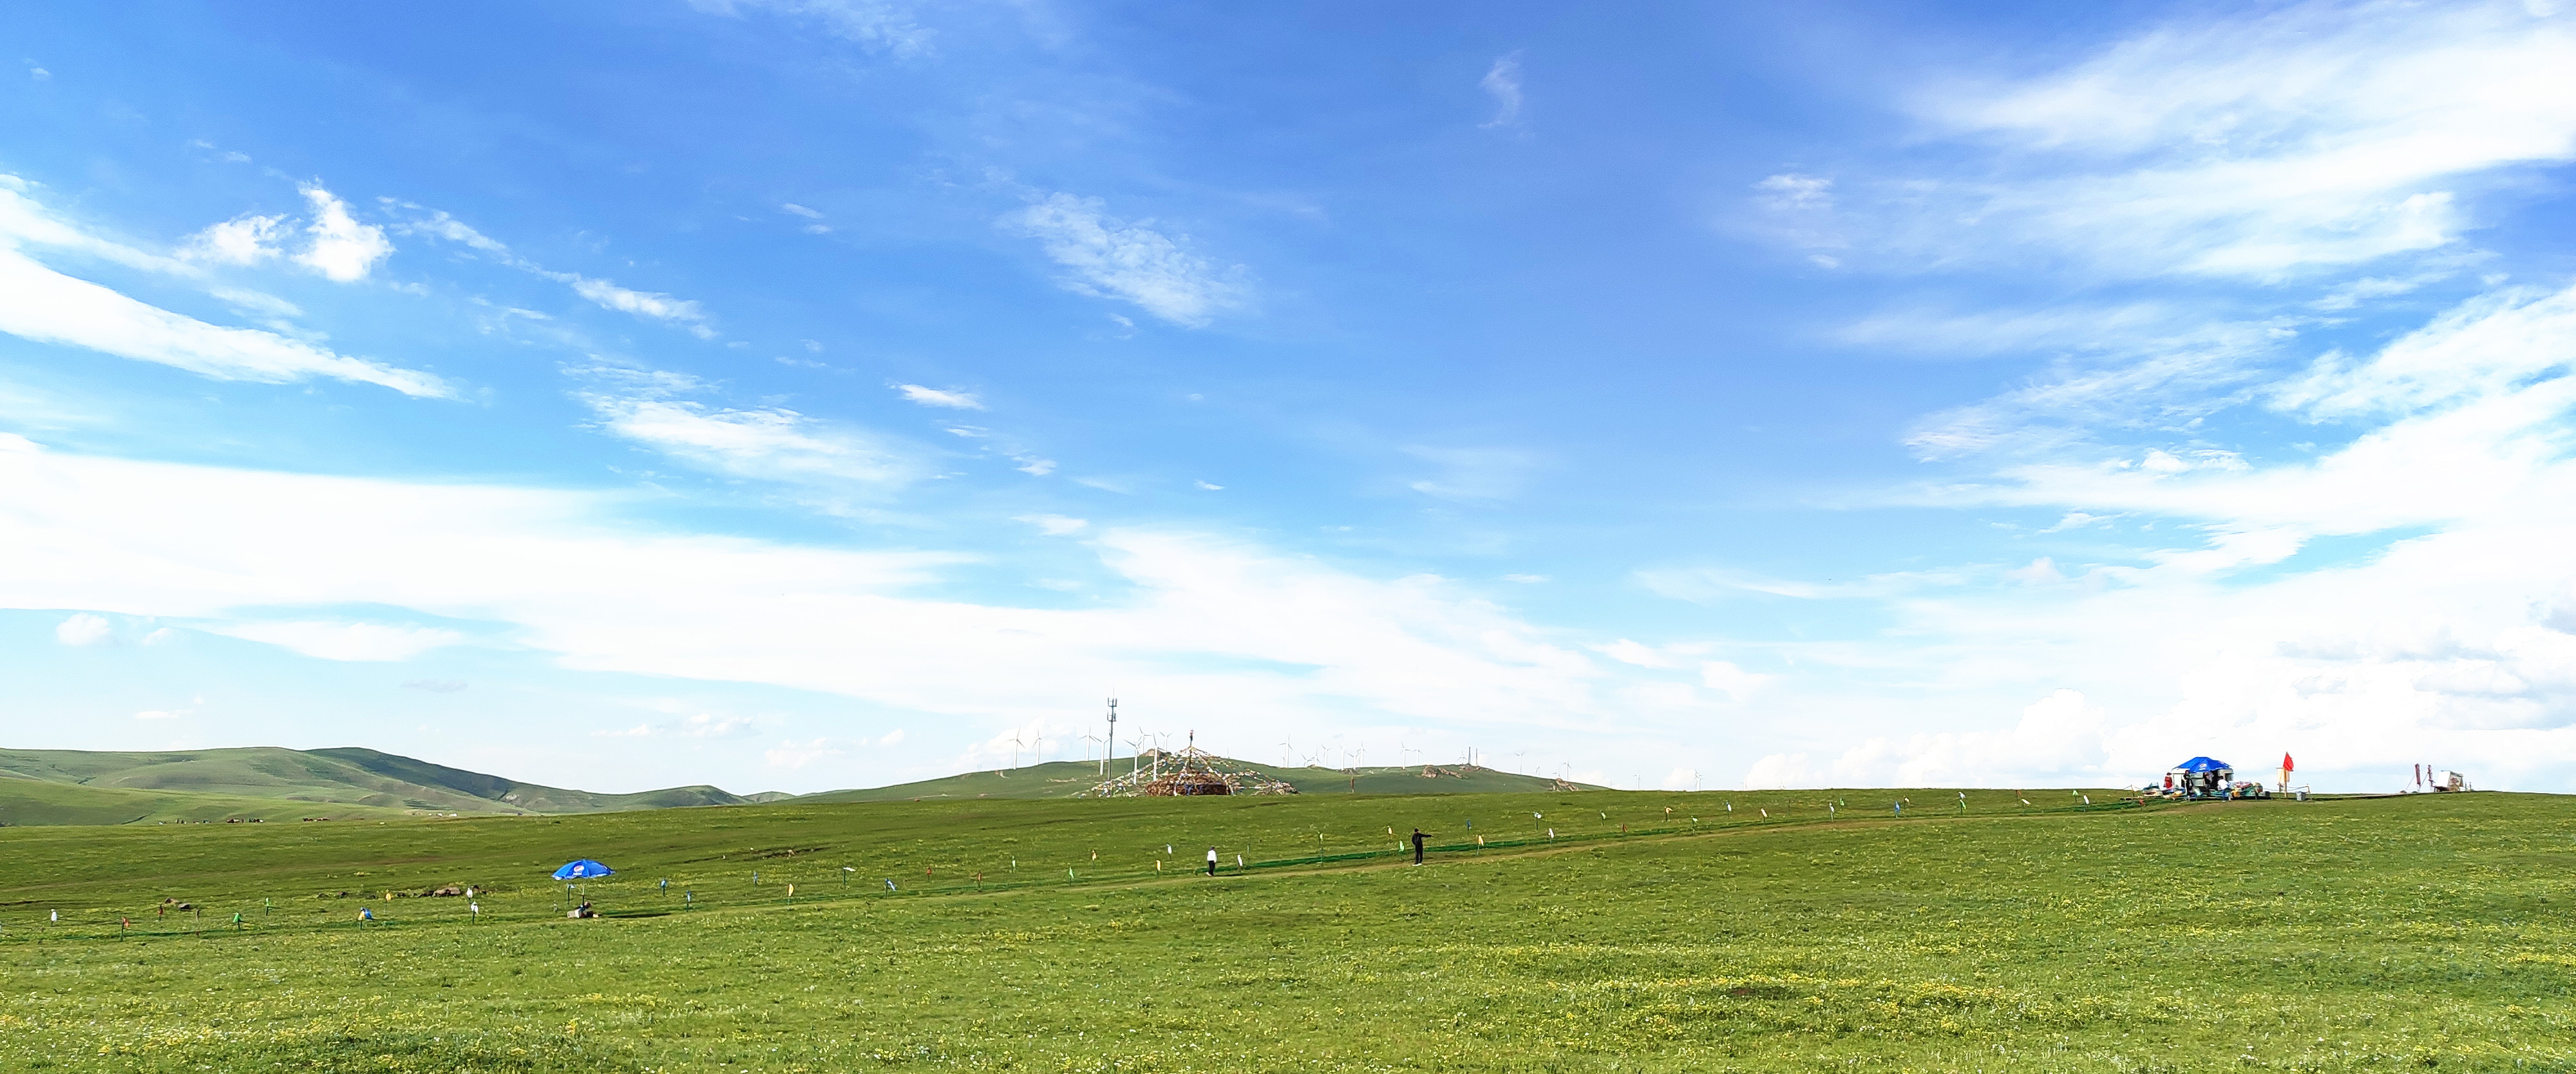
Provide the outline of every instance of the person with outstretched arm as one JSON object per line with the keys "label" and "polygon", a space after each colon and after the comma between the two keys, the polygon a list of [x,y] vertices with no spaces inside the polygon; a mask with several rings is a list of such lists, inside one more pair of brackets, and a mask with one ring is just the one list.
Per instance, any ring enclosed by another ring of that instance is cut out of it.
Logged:
{"label": "person with outstretched arm", "polygon": [[1426,834],[1417,827],[1412,832],[1411,838],[1414,854],[1414,865],[1424,864]]}
{"label": "person with outstretched arm", "polygon": [[1218,855],[1216,847],[1210,846],[1207,851],[1206,862],[1207,875],[1212,877],[1217,875]]}

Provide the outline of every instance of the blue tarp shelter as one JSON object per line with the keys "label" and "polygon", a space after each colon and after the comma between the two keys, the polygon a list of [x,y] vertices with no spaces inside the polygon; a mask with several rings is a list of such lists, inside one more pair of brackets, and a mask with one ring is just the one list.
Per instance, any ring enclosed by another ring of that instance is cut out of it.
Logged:
{"label": "blue tarp shelter", "polygon": [[589,859],[577,859],[563,865],[551,875],[557,880],[582,879],[612,875],[614,871],[603,863]]}
{"label": "blue tarp shelter", "polygon": [[2166,776],[2165,788],[2169,791],[2178,792],[2190,797],[2211,797],[2227,795],[2235,777],[2233,767],[2225,762],[2206,756],[2196,756],[2171,769]]}

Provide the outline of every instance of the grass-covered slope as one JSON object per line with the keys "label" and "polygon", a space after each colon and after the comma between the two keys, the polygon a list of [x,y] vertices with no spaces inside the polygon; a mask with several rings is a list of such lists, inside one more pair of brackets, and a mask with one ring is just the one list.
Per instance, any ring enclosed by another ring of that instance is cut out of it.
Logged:
{"label": "grass-covered slope", "polygon": [[245,822],[302,822],[305,818],[380,819],[405,816],[404,812],[373,807],[179,791],[90,786],[0,776],[0,825],[94,825]]}
{"label": "grass-covered slope", "polygon": [[[2576,844],[2576,800],[2495,794],[2304,802],[2090,808],[2070,794],[1851,791],[900,802],[354,824],[0,829],[0,1068],[89,1072],[268,1071],[1384,1070],[1621,1071],[2523,1071],[2576,1069]],[[545,871],[574,854],[608,860],[620,875],[582,888],[609,918],[567,922]],[[464,898],[383,897],[451,883],[490,884],[475,921]],[[1433,831],[1432,863],[1414,869],[1387,832]],[[1196,875],[1207,844],[1224,854],[1223,876]],[[201,908],[161,917],[164,898]]]}
{"label": "grass-covered slope", "polygon": [[[1275,768],[1240,761],[1234,763],[1297,786],[1301,794],[1414,794],[1540,792],[1561,787],[1556,779],[1468,766],[1423,766],[1340,769],[1317,767]],[[1087,762],[1051,762],[997,770],[982,770],[930,780],[875,788],[834,791],[802,796],[799,800],[813,802],[867,802],[972,798],[1014,799],[1072,797],[1100,784],[1100,762]],[[1124,756],[1111,763],[1114,775],[1127,775],[1137,762]]]}
{"label": "grass-covered slope", "polygon": [[619,795],[594,793],[528,784],[360,748],[301,751],[268,746],[185,751],[133,752],[46,750],[0,750],[0,775],[93,788],[161,791],[428,811],[562,813],[737,803],[742,799],[712,787],[688,787]]}

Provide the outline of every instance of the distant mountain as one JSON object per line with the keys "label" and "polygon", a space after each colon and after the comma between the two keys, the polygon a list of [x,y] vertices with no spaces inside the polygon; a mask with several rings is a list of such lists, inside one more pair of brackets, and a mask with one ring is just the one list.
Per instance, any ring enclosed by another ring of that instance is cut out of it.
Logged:
{"label": "distant mountain", "polygon": [[[1474,766],[1402,766],[1341,769],[1318,767],[1272,768],[1241,761],[1230,762],[1297,786],[1301,794],[1363,793],[1368,794],[1485,793],[1602,788]],[[942,778],[883,787],[825,792],[797,797],[798,802],[862,802],[970,798],[1058,798],[1075,796],[1101,783],[1099,762],[1060,761],[1003,769],[975,771]],[[1134,760],[1123,757],[1112,762],[1113,774],[1127,774]]]}
{"label": "distant mountain", "polygon": [[[387,818],[425,813],[494,814],[563,814],[774,802],[830,803],[972,798],[1059,798],[1076,796],[1100,783],[1098,762],[1055,762],[972,772],[914,783],[797,796],[775,791],[740,796],[704,784],[627,794],[604,794],[530,784],[364,748],[294,749],[248,747],[166,752],[0,750],[0,824],[29,825],[300,821],[306,817]],[[1311,767],[1275,769],[1234,761],[1291,784],[1306,794],[1402,794],[1513,792],[1598,788],[1472,766],[1413,766],[1342,769]],[[1136,761],[1120,757],[1111,767],[1122,774]]]}
{"label": "distant mountain", "polygon": [[[45,815],[47,809],[74,809],[71,800],[20,785],[21,780],[99,790],[142,791],[433,812],[557,814],[739,804],[749,799],[703,785],[624,794],[603,794],[524,783],[362,748],[340,748],[300,751],[268,746],[187,751],[117,752],[51,750],[0,750],[0,778],[0,795],[0,821],[11,823],[96,823],[101,821],[49,821],[12,818],[12,810],[33,810],[27,816]],[[83,815],[110,815],[142,801],[103,801],[73,810]]]}

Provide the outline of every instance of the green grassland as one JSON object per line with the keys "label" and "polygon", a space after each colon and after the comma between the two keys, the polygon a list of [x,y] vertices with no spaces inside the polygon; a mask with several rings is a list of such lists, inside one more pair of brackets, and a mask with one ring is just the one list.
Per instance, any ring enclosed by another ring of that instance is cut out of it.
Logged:
{"label": "green grassland", "polygon": [[[868,1069],[1181,1070],[1836,1071],[2566,1070],[2576,1067],[2575,799],[2506,794],[2144,807],[2063,792],[1811,791],[814,803],[546,817],[0,831],[0,1069],[54,1071],[842,1071]],[[567,921],[547,869],[576,854],[610,861],[621,875],[581,887],[609,918]],[[410,895],[449,882],[491,885],[474,920],[464,899]],[[1414,869],[1394,834],[1432,831],[1432,863]],[[1224,855],[1222,876],[1195,875],[1209,844]]]}
{"label": "green grassland", "polygon": [[[1547,777],[1505,772],[1479,766],[1312,767],[1270,768],[1240,761],[1230,761],[1297,787],[1302,794],[1414,794],[1541,792],[1559,788],[1559,781]],[[980,770],[947,777],[883,787],[825,792],[799,797],[806,802],[878,802],[970,798],[1068,798],[1094,788],[1103,781],[1099,762],[1060,761],[994,770]],[[1135,761],[1124,757],[1112,762],[1111,776],[1130,774]]]}
{"label": "green grassland", "polygon": [[[569,813],[742,803],[751,800],[712,787],[694,786],[624,794],[601,794],[524,783],[361,748],[341,748],[301,751],[268,746],[187,751],[145,752],[45,750],[0,750],[0,776],[63,785],[369,806],[389,809],[473,813]],[[21,784],[0,781],[0,819],[6,819],[18,795],[35,793]],[[9,823],[67,823],[12,819]]]}
{"label": "green grassland", "polygon": [[296,822],[315,817],[376,820],[408,815],[402,810],[274,798],[176,791],[89,786],[0,776],[0,825],[90,825],[252,822]]}

